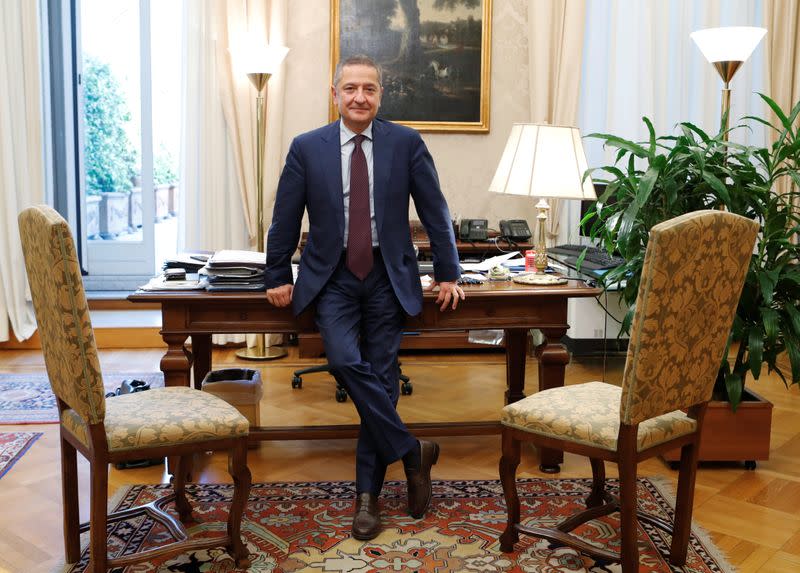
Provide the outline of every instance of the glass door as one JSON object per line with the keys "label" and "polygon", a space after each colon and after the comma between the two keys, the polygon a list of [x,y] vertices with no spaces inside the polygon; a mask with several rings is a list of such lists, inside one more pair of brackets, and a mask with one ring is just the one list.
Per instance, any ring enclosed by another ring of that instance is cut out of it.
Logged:
{"label": "glass door", "polygon": [[78,80],[79,168],[83,175],[79,193],[86,248],[87,290],[130,290],[143,283],[160,269],[164,258],[176,251],[179,181],[177,159],[180,155],[180,98],[182,59],[181,49],[183,0],[79,0],[76,27]]}

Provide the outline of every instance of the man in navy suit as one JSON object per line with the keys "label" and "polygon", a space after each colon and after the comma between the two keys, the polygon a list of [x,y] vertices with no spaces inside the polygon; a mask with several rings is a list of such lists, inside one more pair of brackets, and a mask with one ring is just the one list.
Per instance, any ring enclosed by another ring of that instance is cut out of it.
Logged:
{"label": "man in navy suit", "polygon": [[[431,468],[438,459],[439,445],[412,437],[396,411],[399,394],[398,352],[406,315],[418,315],[422,308],[422,292],[409,224],[409,198],[413,198],[416,210],[428,233],[433,251],[434,281],[430,288],[439,287],[437,302],[441,310],[454,309],[465,295],[457,283],[460,273],[454,235],[447,204],[441,192],[433,160],[419,134],[412,129],[376,119],[382,93],[381,70],[368,56],[354,56],[338,64],[331,89],[342,120],[298,136],[291,144],[280,179],[267,243],[266,292],[268,301],[279,308],[291,304],[296,315],[312,304],[331,370],[346,389],[362,418],[356,453],[356,500],[352,531],[356,539],[370,540],[380,532],[379,496],[388,464],[402,459],[407,478],[409,514],[418,519],[423,516],[431,500]],[[308,240],[300,261],[296,285],[293,281],[290,261],[298,243],[303,215],[307,209],[309,224]]]}

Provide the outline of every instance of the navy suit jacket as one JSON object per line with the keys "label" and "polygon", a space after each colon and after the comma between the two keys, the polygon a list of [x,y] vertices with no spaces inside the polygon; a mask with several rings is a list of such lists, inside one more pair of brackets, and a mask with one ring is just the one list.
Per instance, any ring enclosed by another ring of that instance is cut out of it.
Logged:
{"label": "navy suit jacket", "polygon": [[[304,210],[308,211],[309,224],[308,241],[302,253],[297,281],[293,291],[292,306],[296,315],[302,312],[314,299],[329,279],[341,258],[345,231],[341,161],[340,127],[337,121],[326,126],[300,135],[291,144],[279,182],[272,220],[267,239],[266,288],[272,288],[292,283],[291,258],[298,244]],[[409,225],[409,197],[413,198],[417,212],[428,233],[433,254],[434,274],[437,281],[455,281],[460,276],[457,251],[449,210],[441,191],[433,160],[419,134],[410,128],[377,119],[372,123],[374,199],[377,233],[383,259],[395,293],[405,312],[412,316],[421,313],[422,291]]]}

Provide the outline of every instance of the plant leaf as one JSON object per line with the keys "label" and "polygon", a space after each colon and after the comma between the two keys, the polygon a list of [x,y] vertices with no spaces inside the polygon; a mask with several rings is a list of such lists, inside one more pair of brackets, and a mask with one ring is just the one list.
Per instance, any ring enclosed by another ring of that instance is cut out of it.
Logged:
{"label": "plant leaf", "polygon": [[753,376],[754,380],[758,380],[760,376],[763,359],[763,340],[761,328],[751,327],[748,334],[748,338],[747,342],[748,346],[749,362],[749,369]]}
{"label": "plant leaf", "polygon": [[778,311],[772,308],[766,307],[761,307],[761,315],[764,326],[764,331],[766,335],[768,344],[770,345],[774,344],[778,336],[779,330],[779,325],[780,317]]}
{"label": "plant leaf", "polygon": [[606,145],[630,152],[639,157],[646,158],[648,154],[644,147],[632,141],[614,135],[601,133],[593,133],[585,136],[604,140],[604,145]]}
{"label": "plant leaf", "polygon": [[725,380],[725,384],[727,395],[731,405],[732,411],[736,411],[741,401],[743,383],[742,382],[742,376],[735,372],[733,372],[726,375]]}

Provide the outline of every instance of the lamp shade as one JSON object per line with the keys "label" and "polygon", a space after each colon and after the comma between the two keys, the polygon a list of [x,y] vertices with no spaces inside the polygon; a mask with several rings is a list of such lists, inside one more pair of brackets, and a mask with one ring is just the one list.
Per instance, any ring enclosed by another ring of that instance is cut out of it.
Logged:
{"label": "lamp shade", "polygon": [[272,45],[261,42],[244,42],[231,51],[235,66],[242,74],[265,74],[272,75],[278,70],[281,63],[288,53],[289,48],[277,45]]}
{"label": "lamp shade", "polygon": [[514,124],[494,177],[489,188],[491,192],[547,198],[578,199],[597,199],[591,177],[582,178],[588,167],[579,131],[576,127],[557,126],[533,124]]}
{"label": "lamp shade", "polygon": [[710,63],[723,62],[743,62],[748,59],[766,33],[767,29],[756,27],[720,27],[694,31],[690,36]]}

